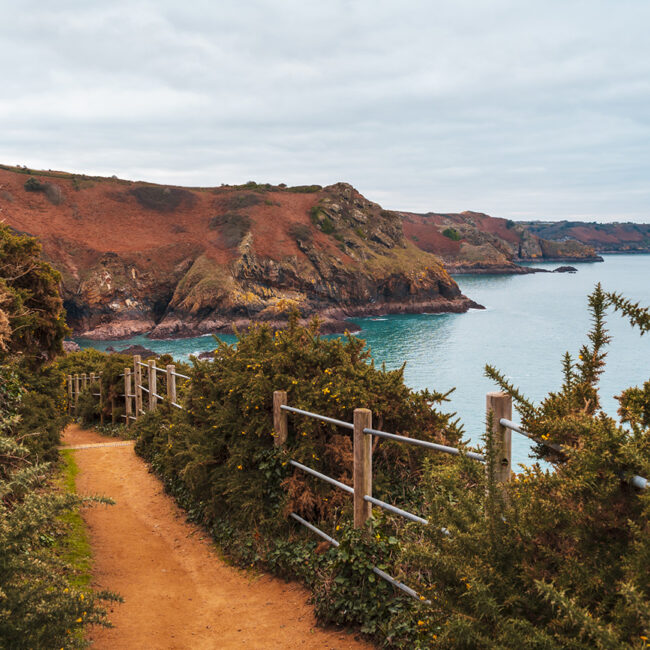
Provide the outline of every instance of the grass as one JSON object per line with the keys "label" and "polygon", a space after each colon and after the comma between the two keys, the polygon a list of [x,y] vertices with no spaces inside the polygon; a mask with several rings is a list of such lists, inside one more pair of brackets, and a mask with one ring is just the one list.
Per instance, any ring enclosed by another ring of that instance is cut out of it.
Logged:
{"label": "grass", "polygon": [[[91,579],[92,551],[85,523],[78,509],[61,516],[61,520],[68,526],[68,531],[64,539],[60,542],[58,550],[61,557],[73,566],[75,572],[70,581],[71,585],[79,588],[89,586]],[[70,493],[76,493],[76,477],[79,470],[74,457],[74,451],[65,451],[60,452],[63,463],[61,474],[61,488]]]}

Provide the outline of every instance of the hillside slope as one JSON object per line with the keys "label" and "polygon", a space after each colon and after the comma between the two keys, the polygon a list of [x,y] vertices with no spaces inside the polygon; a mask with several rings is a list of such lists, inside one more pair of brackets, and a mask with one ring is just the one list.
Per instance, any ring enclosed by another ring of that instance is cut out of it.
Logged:
{"label": "hillside slope", "polygon": [[527,229],[541,237],[551,240],[563,242],[573,240],[580,242],[592,247],[598,252],[609,253],[615,252],[626,253],[650,253],[650,224],[626,223],[619,223],[571,222],[567,221],[553,222],[537,222],[521,222]]}
{"label": "hillside slope", "polygon": [[544,261],[602,261],[591,246],[572,240],[559,242],[543,239],[524,226],[505,219],[492,217],[482,213],[465,212],[457,214],[447,214],[429,213],[425,214],[403,213],[405,236],[420,248],[437,255],[443,260],[450,273],[529,273],[531,268],[518,266],[517,262]]}
{"label": "hillside slope", "polygon": [[43,242],[44,254],[63,274],[63,296],[74,333],[100,338],[116,338],[149,331],[156,337],[182,336],[229,330],[257,319],[283,323],[290,308],[297,307],[304,316],[319,313],[330,327],[345,327],[339,321],[346,316],[389,312],[464,311],[474,305],[460,291],[436,255],[416,247],[403,233],[401,215],[381,209],[347,184],[291,188],[250,183],[243,186],[211,188],[184,188],[54,172],[32,172],[26,169],[2,167],[0,171],[0,215],[13,229],[35,235]]}

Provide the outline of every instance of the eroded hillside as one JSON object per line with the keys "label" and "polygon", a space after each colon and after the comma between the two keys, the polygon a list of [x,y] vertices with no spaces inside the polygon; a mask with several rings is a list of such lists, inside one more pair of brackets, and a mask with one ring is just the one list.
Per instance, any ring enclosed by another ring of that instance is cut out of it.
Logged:
{"label": "eroded hillside", "polygon": [[429,213],[425,214],[403,213],[405,235],[416,245],[422,249],[440,256],[448,270],[453,273],[527,272],[531,269],[519,267],[517,262],[542,261],[602,261],[591,246],[574,240],[554,241],[543,239],[523,225],[501,218],[492,217],[482,213],[464,212],[457,214],[445,214]]}
{"label": "eroded hillside", "polygon": [[459,290],[436,255],[416,247],[403,233],[401,215],[383,210],[346,184],[290,188],[251,183],[237,187],[199,188],[168,187],[116,179],[6,168],[0,169],[0,206],[2,218],[15,229],[40,237],[46,257],[62,272],[64,300],[74,332],[108,339],[147,331],[162,337],[225,331],[256,319],[282,323],[293,306],[306,316],[319,313],[332,328],[348,315],[408,311],[464,311],[473,304]]}

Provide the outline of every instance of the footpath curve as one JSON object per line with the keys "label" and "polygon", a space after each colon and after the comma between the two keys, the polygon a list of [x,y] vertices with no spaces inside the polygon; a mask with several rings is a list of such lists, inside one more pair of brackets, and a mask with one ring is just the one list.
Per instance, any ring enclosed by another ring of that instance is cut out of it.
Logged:
{"label": "footpath curve", "polygon": [[[112,606],[109,618],[115,627],[111,629],[96,628],[90,632],[89,639],[97,650],[245,648],[250,649],[305,649],[368,650],[372,647],[346,631],[317,628],[311,607],[307,604],[308,592],[299,585],[266,576],[251,576],[221,560],[205,532],[187,521],[183,512],[163,490],[162,486],[129,445],[105,445],[74,450],[79,472],[75,481],[80,495],[102,494],[117,502],[112,506],[98,505],[84,510],[83,515],[88,527],[93,554],[93,586],[118,592],[126,602]],[[63,434],[64,446],[90,445],[115,441],[71,424]]]}

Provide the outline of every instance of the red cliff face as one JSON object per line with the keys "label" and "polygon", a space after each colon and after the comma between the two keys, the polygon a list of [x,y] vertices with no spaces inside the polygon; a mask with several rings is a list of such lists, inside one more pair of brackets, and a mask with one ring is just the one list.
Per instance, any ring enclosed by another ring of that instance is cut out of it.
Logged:
{"label": "red cliff face", "polygon": [[519,261],[602,261],[592,247],[576,241],[555,242],[543,239],[522,225],[506,219],[491,217],[483,213],[464,212],[459,214],[441,214],[431,213],[423,214],[403,213],[405,235],[420,248],[440,256],[449,271],[453,273],[502,272],[528,272],[523,268],[516,265]]}
{"label": "red cliff face", "polygon": [[537,222],[524,222],[523,225],[532,232],[548,240],[561,243],[575,241],[593,247],[597,252],[650,253],[650,224],[628,223],[592,223],[563,221],[557,222]]}
{"label": "red cliff face", "polygon": [[0,215],[14,229],[40,237],[45,255],[63,274],[63,294],[71,325],[79,335],[111,338],[153,331],[154,336],[178,336],[227,330],[254,320],[284,322],[288,310],[296,306],[305,316],[319,313],[331,324],[349,315],[406,311],[464,311],[473,304],[460,291],[436,256],[418,247],[404,234],[401,215],[383,210],[346,184],[292,188],[253,184],[235,187],[197,188],[168,187],[120,180],[0,167]]}

